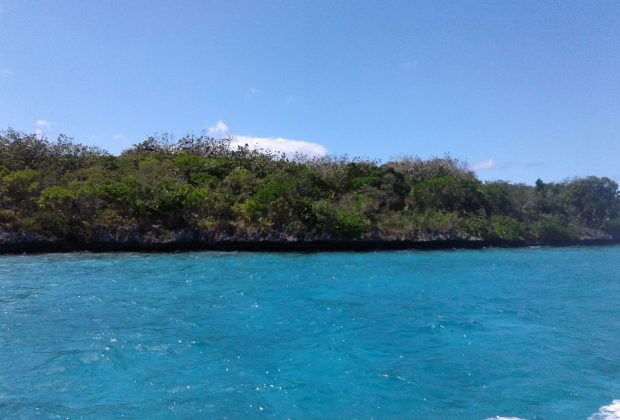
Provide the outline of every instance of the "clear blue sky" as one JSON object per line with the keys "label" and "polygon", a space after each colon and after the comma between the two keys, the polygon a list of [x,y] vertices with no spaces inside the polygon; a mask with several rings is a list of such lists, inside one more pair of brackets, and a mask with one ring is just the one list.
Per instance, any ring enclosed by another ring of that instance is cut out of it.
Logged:
{"label": "clear blue sky", "polygon": [[481,179],[501,179],[532,184],[538,176],[549,182],[572,176],[605,175],[620,181],[620,1],[343,1],[295,0],[216,1],[66,1],[0,0],[0,129],[13,128],[30,133],[38,129],[52,138],[62,132],[83,143],[100,145],[115,154],[155,132],[169,132],[177,136],[211,129],[215,136],[221,134],[294,139],[321,144],[330,153],[386,160],[392,156],[415,155],[425,158],[447,153],[472,163]]}

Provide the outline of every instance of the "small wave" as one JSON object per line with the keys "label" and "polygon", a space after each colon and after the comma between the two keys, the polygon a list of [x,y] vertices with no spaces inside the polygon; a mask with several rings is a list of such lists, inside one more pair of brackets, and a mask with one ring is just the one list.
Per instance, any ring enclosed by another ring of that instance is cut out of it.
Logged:
{"label": "small wave", "polygon": [[512,417],[494,416],[496,417],[491,417],[484,420],[526,420],[518,417]]}
{"label": "small wave", "polygon": [[613,400],[611,404],[600,407],[598,412],[590,416],[587,420],[620,420],[620,400]]}
{"label": "small wave", "polygon": [[494,416],[496,417],[491,417],[484,420],[526,420],[518,417],[512,417]]}

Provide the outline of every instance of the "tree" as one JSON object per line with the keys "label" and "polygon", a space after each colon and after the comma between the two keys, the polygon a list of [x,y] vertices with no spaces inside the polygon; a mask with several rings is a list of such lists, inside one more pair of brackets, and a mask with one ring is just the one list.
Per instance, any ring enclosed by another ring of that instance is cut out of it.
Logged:
{"label": "tree", "polygon": [[573,180],[566,185],[565,197],[567,205],[571,213],[589,227],[601,227],[604,223],[609,222],[619,216],[620,202],[618,191],[618,184],[614,181],[606,177],[600,178],[593,176],[585,178]]}

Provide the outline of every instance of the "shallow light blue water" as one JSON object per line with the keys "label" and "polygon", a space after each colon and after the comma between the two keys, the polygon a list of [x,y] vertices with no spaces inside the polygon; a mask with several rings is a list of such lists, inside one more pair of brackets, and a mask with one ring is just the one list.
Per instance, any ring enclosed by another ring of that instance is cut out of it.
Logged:
{"label": "shallow light blue water", "polygon": [[345,418],[483,419],[498,416],[532,419],[585,419],[620,397],[620,247],[422,252],[280,254],[222,253],[129,254],[67,254],[0,257],[0,418],[28,418],[35,415],[68,417]]}

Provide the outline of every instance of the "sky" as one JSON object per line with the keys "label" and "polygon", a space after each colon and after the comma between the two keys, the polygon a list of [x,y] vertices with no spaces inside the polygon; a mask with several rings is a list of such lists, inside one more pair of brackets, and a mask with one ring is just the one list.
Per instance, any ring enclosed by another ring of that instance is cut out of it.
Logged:
{"label": "sky", "polygon": [[482,180],[503,180],[533,184],[538,177],[547,182],[588,175],[607,176],[620,182],[620,1],[499,1],[226,0],[222,1],[0,0],[0,130],[12,129],[54,138],[61,132],[82,143],[100,146],[115,154],[156,133],[169,133],[176,138],[204,132],[214,137],[234,136],[239,141],[291,152],[300,151],[313,155],[342,155],[386,161],[402,156],[439,157],[448,154],[467,163]]}

